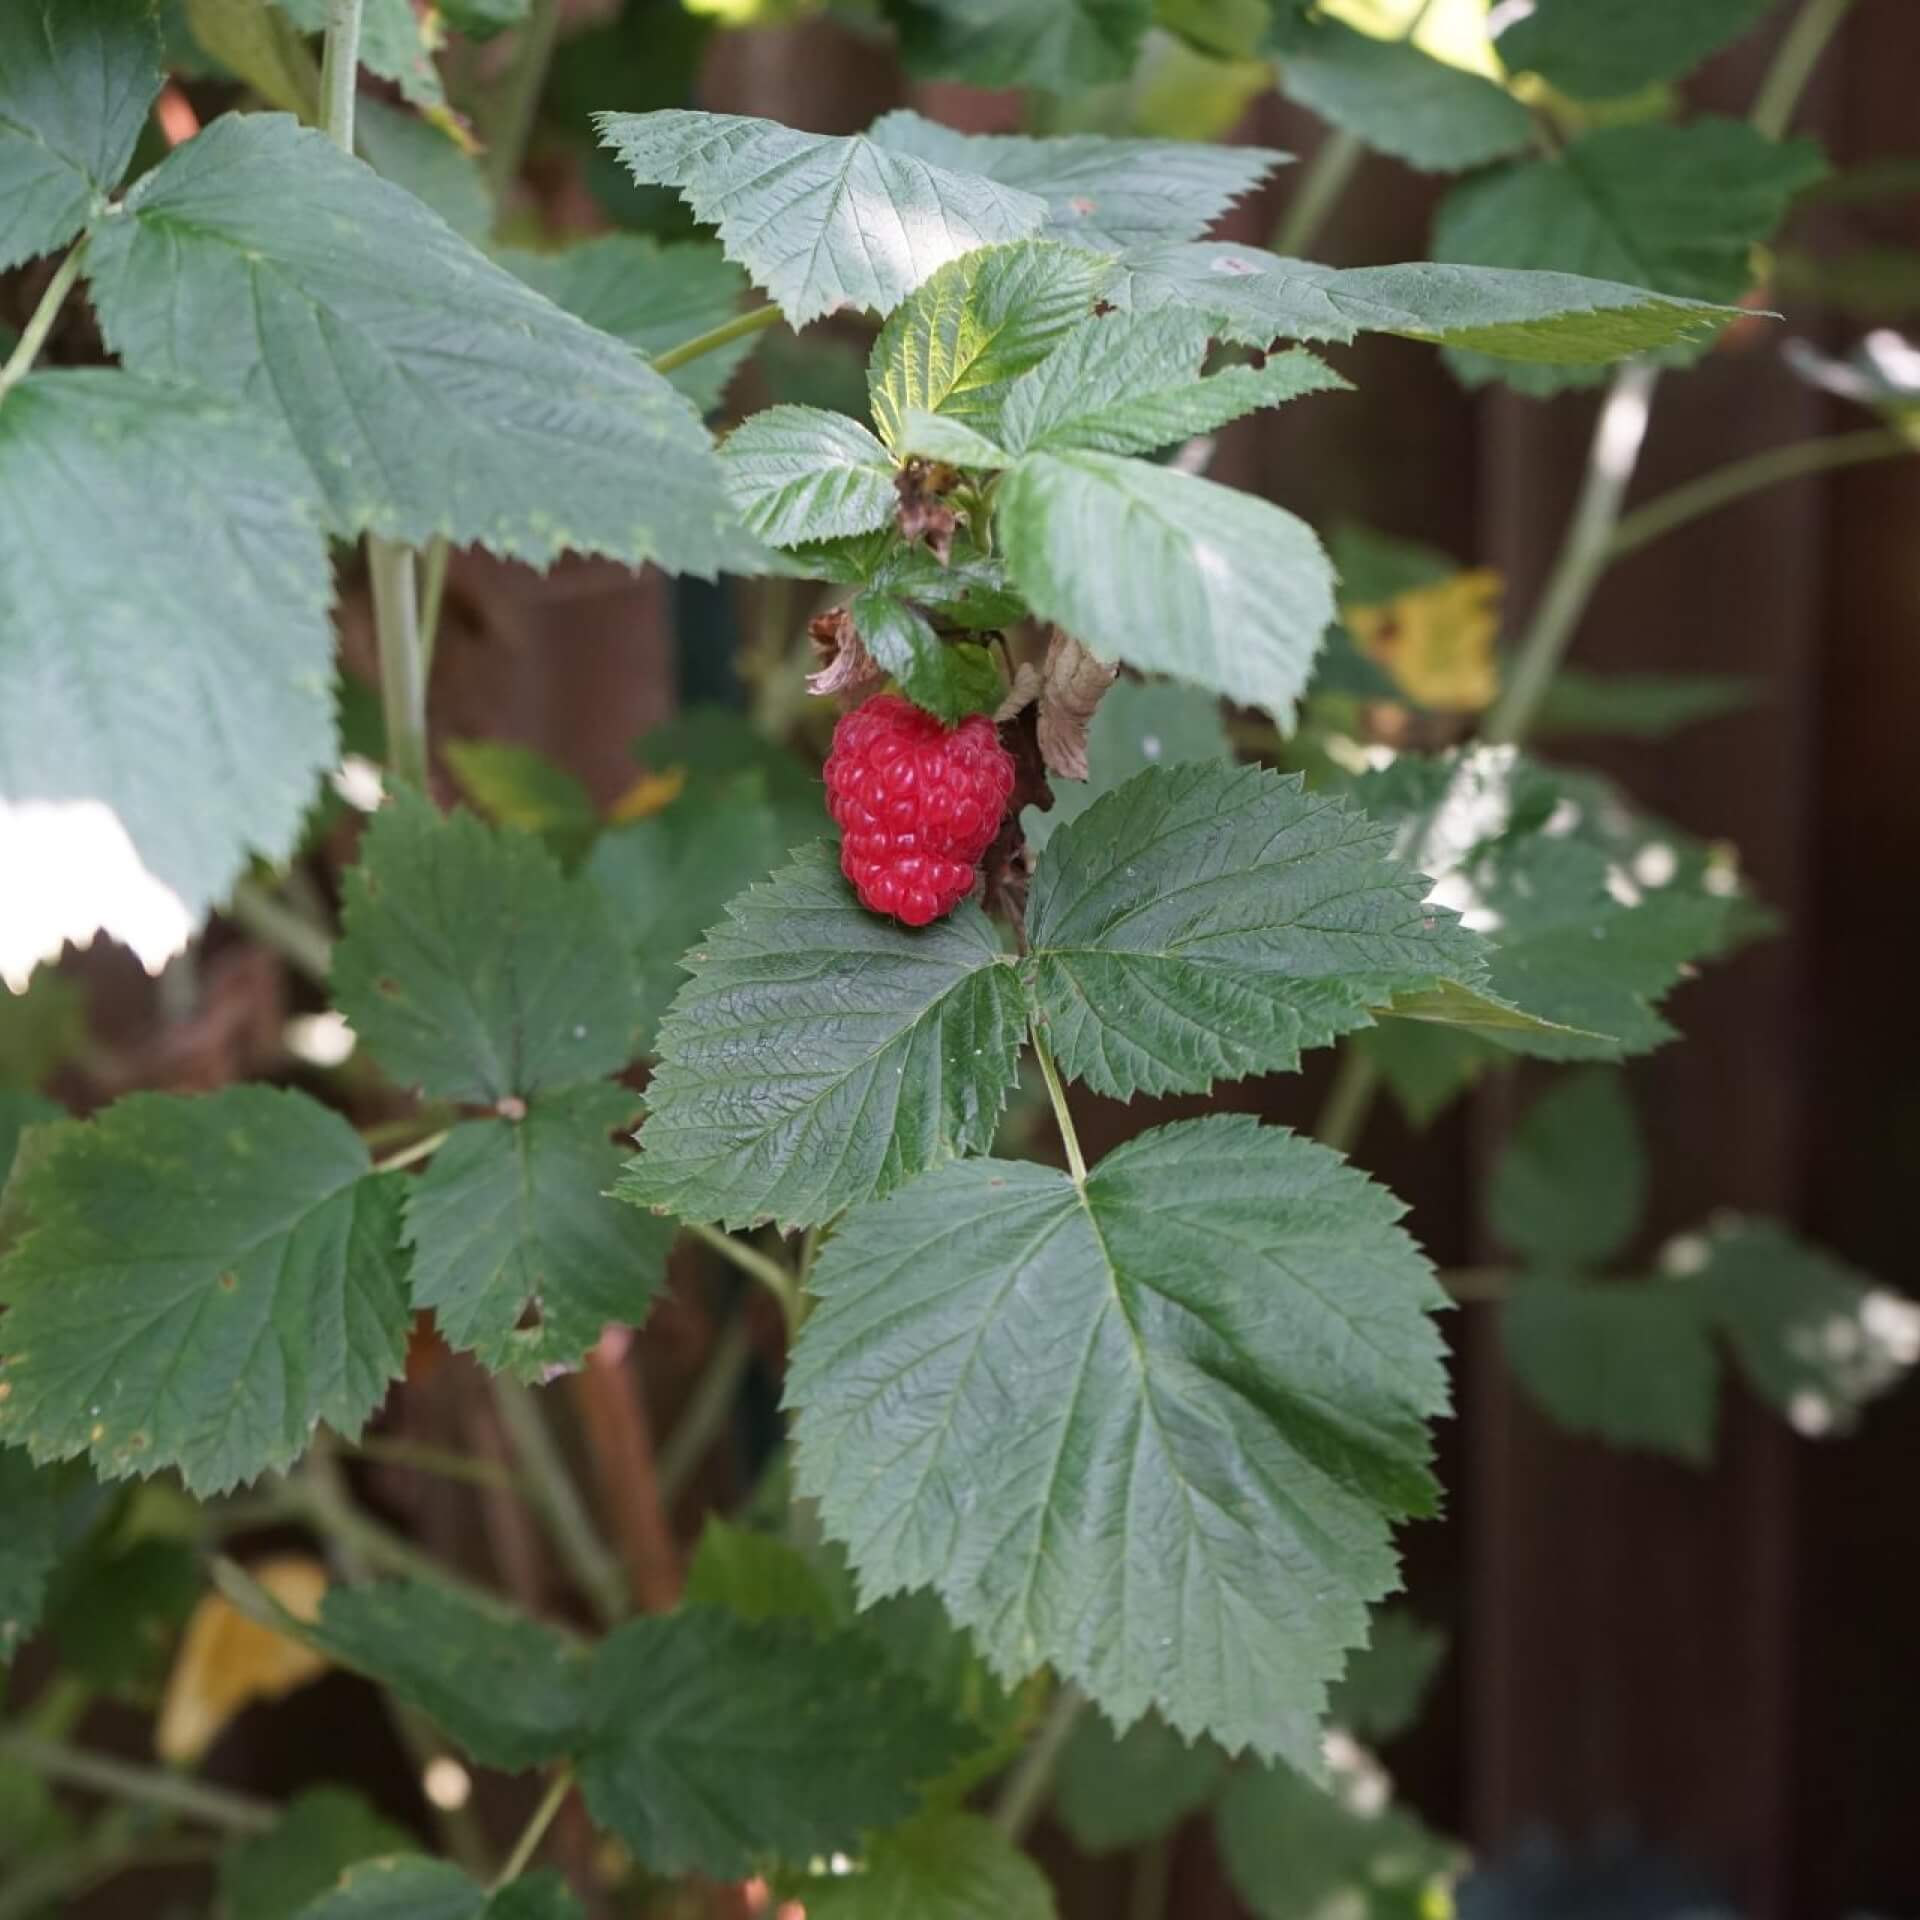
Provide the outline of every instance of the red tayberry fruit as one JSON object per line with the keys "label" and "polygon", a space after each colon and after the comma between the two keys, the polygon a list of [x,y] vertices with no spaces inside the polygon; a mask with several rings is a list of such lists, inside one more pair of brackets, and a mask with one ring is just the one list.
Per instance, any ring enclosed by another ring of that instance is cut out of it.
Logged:
{"label": "red tayberry fruit", "polygon": [[918,927],[947,914],[972,890],[977,865],[997,834],[1013,787],[1016,770],[989,717],[975,714],[951,729],[901,696],[882,693],[840,718],[825,770],[829,811],[843,833],[841,864],[864,906]]}

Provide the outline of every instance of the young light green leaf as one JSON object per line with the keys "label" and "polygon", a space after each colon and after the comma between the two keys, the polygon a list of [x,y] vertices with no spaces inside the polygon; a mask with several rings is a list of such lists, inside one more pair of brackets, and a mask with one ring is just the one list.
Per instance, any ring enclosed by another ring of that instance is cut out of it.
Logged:
{"label": "young light green leaf", "polygon": [[1368,1645],[1354,1655],[1330,1699],[1330,1716],[1336,1725],[1369,1741],[1390,1741],[1414,1725],[1447,1651],[1447,1633],[1420,1620],[1403,1606],[1390,1605],[1377,1610],[1371,1619]]}
{"label": "young light green leaf", "polygon": [[1316,537],[1304,523],[1262,499],[1183,473],[1099,452],[1028,455],[1002,482],[997,519],[1012,576],[1036,614],[1067,629],[1099,656],[1183,680],[1266,710],[1287,726],[1334,610],[1332,574]]}
{"label": "young light green leaf", "polygon": [[1004,444],[1017,453],[1082,449],[1111,454],[1145,454],[1195,435],[1209,433],[1249,413],[1313,393],[1349,389],[1349,383],[1304,349],[1269,355],[1259,367],[1236,363],[1202,379],[1211,325],[1203,315],[1169,309],[1151,314],[1117,314],[1083,327],[1008,390],[996,430]]}
{"label": "young light green leaf", "polygon": [[1463,171],[1529,148],[1533,125],[1525,107],[1504,89],[1482,75],[1449,65],[1404,39],[1384,39],[1327,18],[1303,36],[1290,37],[1281,55],[1281,91],[1332,125],[1417,168],[1437,172]]}
{"label": "young light green leaf", "polygon": [[1396,1583],[1390,1524],[1434,1504],[1425,1424],[1447,1402],[1439,1339],[1428,1314],[1444,1300],[1387,1195],[1324,1148],[1236,1115],[1149,1131],[1106,1156],[1082,1187],[1047,1167],[982,1158],[944,1167],[846,1218],[817,1261],[811,1285],[819,1303],[795,1347],[787,1399],[797,1415],[797,1482],[850,1553],[865,1598],[931,1585],[1004,1677],[1045,1663],[1077,1682],[1122,1729],[1154,1706],[1176,1730],[1316,1766],[1316,1721],[1345,1650],[1365,1638],[1367,1607]]}
{"label": "young light green leaf", "polygon": [[845,416],[809,407],[775,406],[748,417],[722,444],[722,461],[729,497],[748,528],[778,547],[872,533],[892,524],[898,503],[893,456],[864,426]]}
{"label": "young light green leaf", "polygon": [[1366,332],[1385,332],[1516,360],[1598,364],[1707,335],[1734,317],[1735,310],[1567,272],[1521,272],[1504,265],[1409,264],[1342,270],[1226,243],[1192,243],[1143,249],[1129,254],[1103,296],[1121,310],[1150,311],[1169,306],[1189,307],[1209,318],[1220,337],[1263,348],[1279,337],[1342,342]]}
{"label": "young light green leaf", "polygon": [[613,1085],[595,1084],[534,1098],[522,1120],[477,1120],[457,1127],[409,1192],[405,1224],[414,1255],[413,1296],[416,1307],[431,1308],[449,1344],[475,1353],[486,1367],[533,1381],[579,1365],[609,1323],[636,1327],[644,1321],[663,1278],[672,1226],[607,1199],[622,1157],[612,1144],[614,1130],[631,1123],[638,1098]]}
{"label": "young light green leaf", "polygon": [[127,169],[142,125],[162,82],[159,31],[147,0],[12,0],[0,13],[0,272],[64,245],[78,233]]}
{"label": "young light green leaf", "polygon": [[533,749],[503,739],[439,742],[439,753],[467,801],[493,823],[539,837],[563,862],[573,862],[593,843],[600,829],[599,813],[582,781]]}
{"label": "young light green leaf", "polygon": [[940,266],[976,248],[1015,240],[1046,221],[1047,204],[1036,196],[929,163],[863,136],[837,137],[810,134],[752,117],[673,110],[647,114],[602,113],[595,120],[603,139],[640,183],[675,187],[701,223],[716,226],[726,253],[775,299],[796,329],[842,305],[888,313]]}
{"label": "young light green leaf", "polygon": [[1856,1427],[1864,1407],[1904,1379],[1920,1359],[1920,1307],[1774,1223],[1735,1216],[1716,1219],[1701,1236],[1685,1236],[1668,1247],[1663,1265],[1695,1290],[1727,1340],[1751,1388],[1805,1435],[1843,1434]]}
{"label": "young light green leaf", "polygon": [[1007,384],[1036,365],[1090,315],[1112,264],[1103,256],[1046,241],[1028,241],[1015,246],[982,250],[938,270],[891,316],[874,347],[868,372],[874,418],[883,440],[898,445],[903,417],[910,411],[949,416],[991,435]]}
{"label": "young light green leaf", "polygon": [[1053,1890],[1038,1866],[987,1819],[963,1812],[930,1813],[872,1839],[855,1871],[799,1881],[795,1887],[809,1920],[960,1920],[1056,1920]]}
{"label": "young light green leaf", "polygon": [[355,122],[357,151],[375,171],[426,204],[457,233],[476,245],[484,244],[493,221],[492,198],[477,158],[458,144],[445,127],[369,93],[358,98]]}
{"label": "young light green leaf", "polygon": [[1041,7],[1024,0],[914,0],[899,16],[903,52],[911,68],[930,77],[985,87],[1038,87],[1061,91],[1126,79],[1153,16],[1152,0],[1053,0]]}
{"label": "young light green leaf", "polygon": [[[1811,142],[1776,143],[1740,121],[1698,119],[1683,125],[1604,128],[1582,136],[1557,157],[1517,164],[1456,187],[1435,220],[1434,248],[1449,259],[1491,269],[1542,269],[1619,280],[1698,300],[1735,301],[1751,286],[1751,250],[1771,239],[1794,194],[1820,177],[1825,165]],[[1558,364],[1520,370],[1495,367],[1475,355],[1455,357],[1456,369],[1473,384],[1496,375],[1528,392],[1542,394],[1595,378]],[[1575,362],[1591,357],[1555,351],[1546,339],[1533,360]],[[1455,347],[1499,352],[1483,341],[1450,332]]]}
{"label": "young light green leaf", "polygon": [[[685,978],[681,957],[722,915],[728,900],[771,872],[787,851],[788,834],[800,832],[798,817],[790,819],[769,800],[764,775],[749,772],[715,784],[712,791],[682,797],[660,813],[603,832],[583,868],[584,878],[599,892],[629,951],[641,1003],[635,1051],[653,1053],[658,1024]],[[809,795],[808,829],[817,825],[818,800]]]}
{"label": "young light green leaf", "polygon": [[381,1856],[407,1854],[415,1845],[408,1834],[379,1815],[360,1795],[335,1786],[307,1789],[289,1802],[277,1824],[264,1834],[244,1837],[226,1849],[218,1862],[217,1885],[223,1920],[293,1920],[336,1885],[347,1867]]}
{"label": "young light green leaf", "polygon": [[927,929],[911,930],[863,910],[839,872],[832,848],[817,845],[730,904],[726,918],[686,960],[690,977],[661,1027],[639,1157],[630,1162],[617,1190],[623,1198],[688,1218],[744,1226],[768,1220],[799,1225],[819,1222],[952,1156],[988,1148],[1015,1071],[1025,1021],[1020,986],[990,923],[969,903]]}
{"label": "young light green leaf", "polygon": [[1284,1768],[1246,1769],[1236,1774],[1220,1808],[1216,1830],[1230,1881],[1258,1920],[1326,1920],[1334,1914],[1372,1917],[1444,1911],[1451,1903],[1447,1888],[1460,1863],[1455,1853],[1401,1806],[1380,1806],[1367,1796],[1365,1778],[1338,1779],[1329,1793]]}
{"label": "young light green leaf", "polygon": [[1029,956],[1022,967],[1064,1072],[1113,1097],[1207,1090],[1215,1079],[1298,1067],[1300,1052],[1370,1023],[1369,1008],[1442,977],[1478,976],[1483,945],[1447,912],[1423,904],[1428,883],[1392,855],[1394,831],[1287,777],[1256,767],[1205,764],[1150,768],[1053,835],[1034,880],[1028,913]]}
{"label": "young light green leaf", "polygon": [[895,449],[901,456],[914,456],[963,468],[996,471],[1012,465],[1014,456],[988,436],[954,418],[910,408],[901,415],[895,429]]}
{"label": "young light green leaf", "polygon": [[873,661],[894,678],[908,698],[952,726],[971,713],[994,711],[1006,689],[986,648],[973,643],[941,641],[924,615],[903,599],[888,593],[870,590],[855,596],[848,609],[856,630]]}
{"label": "young light green leaf", "polygon": [[[741,270],[726,259],[719,244],[701,239],[663,243],[648,234],[612,234],[576,243],[552,254],[505,250],[495,257],[557,305],[651,357],[718,327],[737,312],[748,283]],[[764,336],[748,336],[673,369],[666,377],[707,413],[718,407],[734,374]]]}
{"label": "young light green leaf", "polygon": [[516,831],[491,829],[470,813],[442,816],[415,794],[392,794],[367,831],[344,886],[343,937],[334,949],[333,990],[337,1004],[390,1074],[439,1098],[491,1105],[600,1077],[630,1060],[638,1010],[626,954],[596,890],[583,879],[567,877],[541,843]]}
{"label": "young light green leaf", "polygon": [[[292,851],[321,770],[334,759],[329,565],[309,479],[270,425],[231,407],[108,370],[35,374],[12,390],[0,415],[0,519],[9,531],[0,553],[0,804],[50,803],[74,815],[105,808],[151,877],[178,898],[143,902],[142,928],[126,925],[125,877],[102,862],[70,880],[99,925],[112,918],[155,965],[231,886],[253,852],[277,861]],[[17,905],[22,887],[8,878],[3,891]]]}
{"label": "young light green leaf", "polygon": [[1593,1068],[1560,1081],[1529,1109],[1495,1165],[1488,1200],[1492,1228],[1502,1241],[1527,1260],[1547,1268],[1602,1269],[1619,1254],[1637,1230],[1644,1215],[1648,1174],[1644,1143],[1621,1073]]}
{"label": "young light green leaf", "polygon": [[47,1461],[85,1455],[109,1479],[177,1468],[191,1490],[206,1496],[294,1462],[320,1420],[354,1436],[401,1372],[410,1322],[399,1242],[400,1180],[370,1176],[366,1148],[340,1117],[293,1091],[240,1086],[197,1098],[130,1095],[87,1124],[60,1127],[13,1187],[28,1228],[0,1268],[1,1439]]}
{"label": "young light green leaf", "polygon": [[1215,1797],[1228,1776],[1227,1756],[1209,1740],[1190,1742],[1151,1715],[1118,1736],[1098,1714],[1085,1713],[1080,1718],[1061,1757],[1054,1811],[1082,1853],[1097,1855],[1141,1847],[1169,1833]]}
{"label": "young light green leaf", "polygon": [[1201,690],[1160,682],[1121,679],[1107,690],[1095,712],[1088,738],[1089,779],[1085,782],[1055,780],[1051,810],[1027,809],[1022,821],[1029,848],[1038,856],[1054,834],[1098,800],[1150,766],[1174,766],[1189,762],[1221,763],[1233,757],[1217,698]]}
{"label": "young light green leaf", "polygon": [[1707,56],[1742,35],[1769,11],[1773,0],[1694,0],[1676,7],[1663,0],[1534,0],[1524,12],[1515,11],[1498,34],[1497,51],[1510,71],[1537,73],[1555,88],[1579,100],[1616,100],[1681,76]]}
{"label": "young light green leaf", "polygon": [[821,1854],[857,1851],[862,1833],[890,1826],[915,1810],[919,1786],[938,1777],[960,1753],[965,1735],[912,1684],[876,1665],[871,1648],[858,1633],[822,1638],[801,1622],[774,1620],[753,1624],[704,1608],[628,1623],[600,1644],[592,1671],[593,1725],[578,1764],[590,1811],[657,1874],[701,1873],[736,1880],[770,1859],[803,1862]]}
{"label": "young light green leaf", "polygon": [[[108,339],[133,371],[198,383],[281,415],[319,483],[336,529],[419,544],[436,535],[542,565],[571,548],[708,575],[754,561],[725,501],[718,460],[692,406],[625,346],[564,313],[462,241],[421,203],[282,115],[225,115],[138,182],[88,253],[95,299]],[[458,315],[457,352],[447,329]]]}
{"label": "young light green leaf", "polygon": [[587,1656],[550,1629],[502,1607],[496,1610],[442,1586],[418,1581],[389,1581],[329,1588],[317,1623],[287,1630],[338,1663],[365,1674],[429,1717],[478,1764],[514,1771],[535,1767],[580,1749],[593,1709]]}
{"label": "young light green leaf", "polygon": [[1703,1301],[1693,1289],[1671,1282],[1598,1283],[1536,1275],[1522,1282],[1500,1311],[1504,1351],[1517,1379],[1548,1416],[1570,1432],[1592,1436],[1615,1446],[1660,1452],[1703,1467],[1711,1459],[1719,1372]]}
{"label": "young light green leaf", "polygon": [[302,1910],[297,1920],[582,1920],[582,1910],[558,1875],[546,1871],[523,1875],[491,1894],[446,1862],[404,1855],[365,1860],[348,1868],[336,1888]]}
{"label": "young light green leaf", "polygon": [[80,1463],[37,1466],[23,1449],[0,1445],[0,1511],[6,1523],[0,1530],[0,1681],[13,1656],[38,1627],[50,1583],[65,1556],[80,1543],[101,1512],[106,1496],[92,1474]]}
{"label": "young light green leaf", "polygon": [[1049,207],[1046,237],[1104,251],[1199,237],[1238,199],[1290,156],[1257,147],[1208,145],[1186,140],[1133,140],[1084,135],[1044,138],[960,133],[903,108],[881,117],[868,132],[874,142],[956,172],[979,175],[1042,197]]}

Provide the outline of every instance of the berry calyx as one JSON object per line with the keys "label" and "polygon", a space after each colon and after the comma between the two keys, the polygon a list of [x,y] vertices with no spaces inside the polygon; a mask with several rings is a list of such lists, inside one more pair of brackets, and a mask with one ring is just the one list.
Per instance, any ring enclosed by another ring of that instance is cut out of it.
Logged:
{"label": "berry calyx", "polygon": [[919,927],[950,913],[972,889],[978,864],[999,830],[1014,783],[1015,765],[986,715],[972,715],[952,729],[899,695],[881,693],[840,718],[825,770],[829,812],[842,831],[841,867],[865,907]]}

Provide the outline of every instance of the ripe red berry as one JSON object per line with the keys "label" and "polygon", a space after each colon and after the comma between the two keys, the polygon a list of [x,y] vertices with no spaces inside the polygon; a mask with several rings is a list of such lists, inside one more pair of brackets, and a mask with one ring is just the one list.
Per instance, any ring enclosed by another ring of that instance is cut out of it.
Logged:
{"label": "ripe red berry", "polygon": [[1014,763],[985,715],[972,715],[952,729],[901,696],[882,693],[840,718],[825,770],[829,811],[843,833],[841,864],[864,906],[918,927],[947,914],[971,891],[978,863],[997,834],[1015,779]]}

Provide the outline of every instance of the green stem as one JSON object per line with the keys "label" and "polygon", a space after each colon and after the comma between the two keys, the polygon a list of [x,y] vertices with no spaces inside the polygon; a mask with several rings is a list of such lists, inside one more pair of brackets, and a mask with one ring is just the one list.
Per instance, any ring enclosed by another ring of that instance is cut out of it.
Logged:
{"label": "green stem", "polygon": [[49,1913],[71,1911],[70,1903],[118,1875],[132,1871],[202,1865],[218,1857],[218,1845],[195,1836],[156,1835],[135,1821],[107,1816],[73,1848],[31,1857],[0,1886],[0,1920],[31,1920]]}
{"label": "green stem", "polygon": [[66,299],[79,277],[88,240],[84,235],[62,262],[43,294],[11,354],[0,372],[0,400],[29,373],[53,328]]}
{"label": "green stem", "polygon": [[1358,1143],[1380,1082],[1379,1070],[1372,1058],[1350,1043],[1341,1049],[1335,1076],[1313,1130],[1313,1138],[1343,1155],[1351,1154]]}
{"label": "green stem", "polygon": [[656,1469],[662,1502],[670,1506],[704,1459],[723,1428],[733,1408],[753,1355],[751,1331],[745,1313],[736,1312],[723,1330],[698,1379],[682,1415],[660,1448]]}
{"label": "green stem", "polygon": [[1881,459],[1920,454],[1920,447],[1908,433],[1882,427],[1828,436],[1779,447],[1727,464],[1658,497],[1620,518],[1605,555],[1612,562],[1700,517],[1716,511],[1748,495],[1800,477]]}
{"label": "green stem", "polygon": [[419,648],[422,680],[429,680],[436,650],[450,559],[450,546],[445,536],[435,535],[422,551],[419,623]]}
{"label": "green stem", "polygon": [[767,304],[744,312],[714,328],[653,356],[651,363],[657,372],[667,373],[726,345],[771,326],[781,319],[781,310],[777,305]]}
{"label": "green stem", "polygon": [[1784,138],[1802,94],[1828,45],[1850,9],[1853,0],[1807,0],[1784,36],[1757,94],[1749,117],[1754,128],[1773,140]]}
{"label": "green stem", "polygon": [[1127,1898],[1127,1920],[1166,1920],[1175,1854],[1175,1832],[1167,1832],[1140,1849],[1135,1858]]}
{"label": "green stem", "polygon": [[742,1241],[707,1223],[686,1220],[683,1227],[768,1289],[779,1302],[790,1327],[797,1324],[800,1303],[794,1277],[785,1266]]}
{"label": "green stem", "polygon": [[279,1815],[272,1803],[176,1774],[16,1732],[0,1734],[0,1757],[17,1763],[48,1781],[80,1787],[114,1799],[156,1808],[195,1822],[235,1833],[260,1833],[273,1826]]}
{"label": "green stem", "polygon": [[1047,1089],[1058,1128],[1065,1148],[1072,1177],[1076,1185],[1084,1186],[1089,1173],[1068,1104],[1065,1086],[1041,1026],[1036,1020],[1030,1023],[1030,1036]]}
{"label": "green stem", "polygon": [[526,1482],[530,1501],[561,1558],[602,1622],[610,1627],[624,1618],[628,1610],[626,1584],[619,1561],[601,1540],[538,1401],[526,1386],[504,1374],[493,1377],[496,1406]]}
{"label": "green stem", "polygon": [[497,1892],[517,1879],[530,1863],[573,1787],[574,1779],[572,1768],[568,1765],[557,1772],[515,1843],[493,1884],[492,1891]]}
{"label": "green stem", "polygon": [[320,107],[322,128],[342,151],[353,154],[358,71],[364,0],[329,0],[323,49]]}
{"label": "green stem", "polygon": [[395,1467],[462,1483],[510,1493],[525,1492],[525,1483],[512,1471],[491,1460],[470,1457],[450,1450],[413,1442],[370,1435],[350,1445],[351,1452],[375,1464]]}
{"label": "green stem", "polygon": [[448,1128],[427,1135],[386,1155],[376,1162],[376,1171],[387,1172],[402,1169],[430,1157],[444,1146],[450,1137],[452,1129]]}
{"label": "green stem", "polygon": [[266,888],[247,878],[237,882],[226,909],[226,917],[278,954],[303,975],[324,988],[329,982],[331,963],[331,938]]}
{"label": "green stem", "polygon": [[1300,258],[1312,244],[1363,160],[1367,149],[1357,136],[1343,130],[1330,131],[1306,169],[1274,233],[1270,251],[1287,258]]}
{"label": "green stem", "polygon": [[514,52],[514,62],[488,158],[487,179],[497,209],[518,176],[526,154],[556,41],[560,17],[559,0],[535,0]]}
{"label": "green stem", "polygon": [[377,635],[388,766],[398,780],[423,790],[427,784],[428,764],[425,662],[421,645],[414,551],[369,534],[366,545]]}
{"label": "green stem", "polygon": [[1582,488],[1556,560],[1505,687],[1482,729],[1481,739],[1490,744],[1517,743],[1528,730],[1563,659],[1608,560],[1626,492],[1640,456],[1657,371],[1649,365],[1632,362],[1616,372],[1598,417]]}
{"label": "green stem", "polygon": [[1067,1685],[1060,1687],[1021,1758],[1010,1774],[991,1813],[993,1823],[1007,1838],[1017,1843],[1023,1840],[1044,1809],[1064,1746],[1088,1701],[1077,1688]]}

